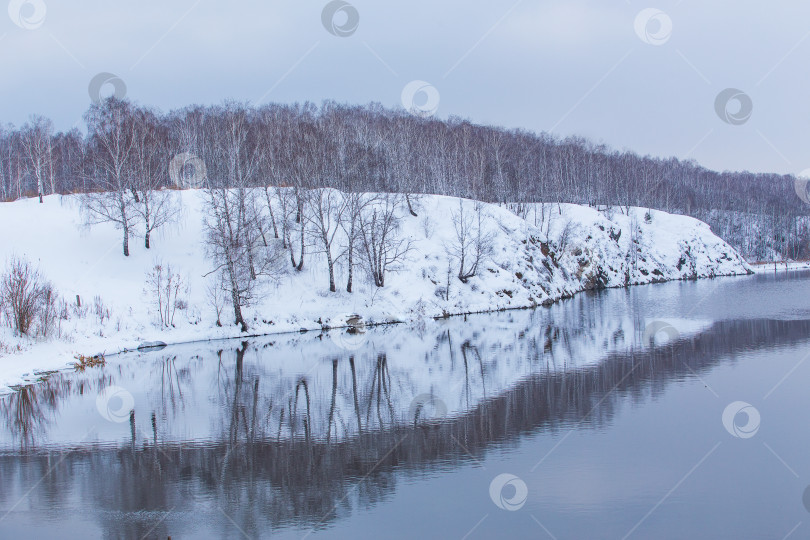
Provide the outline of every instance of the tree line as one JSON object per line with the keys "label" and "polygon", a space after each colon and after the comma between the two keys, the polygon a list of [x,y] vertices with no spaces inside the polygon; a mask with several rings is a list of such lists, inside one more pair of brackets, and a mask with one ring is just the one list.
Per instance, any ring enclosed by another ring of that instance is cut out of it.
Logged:
{"label": "tree line", "polygon": [[[19,128],[7,126],[0,128],[0,198],[7,200],[58,193],[107,193],[106,200],[87,201],[91,215],[116,222],[126,231],[136,222],[145,224],[145,242],[169,212],[161,187],[236,187],[287,186],[295,191],[331,186],[344,192],[435,193],[498,203],[565,202],[613,207],[642,206],[701,218],[749,258],[763,259],[775,256],[803,257],[808,255],[807,205],[794,193],[795,178],[790,175],[711,171],[690,160],[641,156],[629,151],[618,151],[579,137],[560,138],[550,134],[478,125],[455,116],[445,120],[425,118],[373,104],[358,106],[335,103],[271,104],[258,107],[232,102],[211,106],[191,106],[165,113],[112,97],[91,106],[85,115],[86,131],[55,132],[51,120],[36,115]],[[292,201],[300,211],[302,200]],[[122,193],[131,195],[133,206]]]}

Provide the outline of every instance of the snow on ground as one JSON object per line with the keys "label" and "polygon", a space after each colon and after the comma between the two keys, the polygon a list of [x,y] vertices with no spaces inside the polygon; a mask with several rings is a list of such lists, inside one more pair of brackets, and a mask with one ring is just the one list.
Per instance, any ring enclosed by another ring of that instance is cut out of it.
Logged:
{"label": "snow on ground", "polygon": [[[398,270],[387,275],[385,287],[377,288],[356,271],[354,293],[345,292],[346,269],[342,258],[337,265],[338,293],[329,293],[326,266],[321,256],[308,253],[302,273],[291,270],[262,287],[259,302],[244,311],[251,336],[341,325],[350,314],[360,314],[367,323],[411,321],[454,314],[544,305],[592,287],[648,283],[667,280],[750,273],[750,267],[730,246],[714,235],[706,224],[689,217],[633,208],[627,212],[601,212],[594,208],[563,204],[532,205],[524,219],[503,206],[483,204],[483,226],[493,237],[492,254],[466,285],[451,275],[449,295],[445,290],[454,237],[453,217],[462,203],[469,215],[474,214],[475,202],[440,196],[422,196],[417,206],[418,217],[411,217],[403,207],[401,235],[411,240],[413,248]],[[78,354],[114,353],[153,340],[175,343],[240,336],[236,326],[215,327],[216,316],[206,297],[206,275],[212,268],[202,246],[202,192],[192,190],[179,192],[183,210],[180,222],[153,235],[151,250],[145,249],[137,233],[130,240],[130,258],[121,254],[121,233],[111,225],[83,226],[77,196],[49,196],[41,206],[34,198],[0,204],[0,230],[4,230],[0,262],[16,254],[35,262],[71,306],[69,319],[60,321],[62,338],[36,341],[16,337],[5,327],[0,334],[0,389],[35,379],[40,371],[64,368]],[[157,261],[170,264],[187,282],[187,308],[177,313],[174,329],[160,329],[145,288],[145,276]],[[98,317],[97,303],[109,311],[109,317]],[[77,294],[82,299],[83,309],[74,308]],[[222,323],[232,320],[226,306]]]}
{"label": "snow on ground", "polygon": [[781,261],[777,262],[769,262],[753,263],[751,264],[752,270],[756,273],[765,273],[780,272],[802,270],[806,270],[810,269],[810,261]]}

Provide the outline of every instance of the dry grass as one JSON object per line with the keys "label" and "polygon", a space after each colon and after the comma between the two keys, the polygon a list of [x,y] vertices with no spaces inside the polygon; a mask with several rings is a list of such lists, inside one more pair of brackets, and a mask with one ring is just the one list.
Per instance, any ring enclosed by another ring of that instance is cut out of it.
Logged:
{"label": "dry grass", "polygon": [[100,367],[105,365],[106,361],[103,355],[99,354],[99,355],[92,356],[76,355],[75,357],[77,361],[74,363],[74,367],[75,371],[83,372],[86,368],[91,367]]}

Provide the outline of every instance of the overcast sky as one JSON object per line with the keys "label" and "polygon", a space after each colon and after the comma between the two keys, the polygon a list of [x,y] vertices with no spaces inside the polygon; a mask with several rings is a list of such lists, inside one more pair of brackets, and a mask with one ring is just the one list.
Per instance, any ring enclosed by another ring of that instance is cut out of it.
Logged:
{"label": "overcast sky", "polygon": [[[91,101],[87,86],[98,73],[112,73],[126,84],[126,98],[165,110],[196,103],[218,103],[228,98],[253,102],[287,102],[330,99],[357,104],[374,101],[401,108],[403,89],[413,81],[424,81],[433,87],[417,94],[418,103],[438,100],[437,117],[456,115],[481,123],[552,132],[558,136],[581,135],[617,148],[645,154],[691,158],[710,168],[795,173],[810,168],[810,2],[797,0],[780,2],[667,0],[652,5],[638,0],[508,0],[501,2],[477,0],[352,0],[348,6],[321,0],[232,1],[188,0],[123,2],[106,0],[13,0],[0,25],[1,121],[22,124],[32,112],[51,117],[59,130],[75,125]],[[113,93],[115,85],[105,84],[102,95]],[[325,7],[335,12],[333,18],[323,17]]]}

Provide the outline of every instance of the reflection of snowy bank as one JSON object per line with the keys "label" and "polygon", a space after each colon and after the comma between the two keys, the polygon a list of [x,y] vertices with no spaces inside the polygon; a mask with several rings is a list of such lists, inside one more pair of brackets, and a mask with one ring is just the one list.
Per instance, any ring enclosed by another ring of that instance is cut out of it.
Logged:
{"label": "reflection of snowy bank", "polygon": [[[601,295],[619,296],[620,291],[608,291],[602,294],[577,297],[546,309],[513,311],[448,319],[415,326],[378,326],[362,334],[362,345],[351,351],[340,346],[345,329],[333,329],[324,333],[288,334],[263,338],[243,344],[233,341],[177,345],[161,351],[112,356],[103,369],[90,369],[84,374],[54,376],[49,384],[62,380],[74,389],[82,388],[82,394],[69,396],[70,406],[60,407],[58,421],[50,422],[40,443],[117,442],[131,435],[128,411],[119,412],[123,401],[105,404],[111,412],[99,409],[98,395],[111,385],[124,390],[134,404],[134,427],[138,438],[148,442],[153,436],[152,415],[161,420],[161,440],[217,440],[231,432],[233,423],[253,422],[247,428],[265,438],[339,440],[397,425],[439,421],[466,414],[533,377],[569,373],[596,365],[608,357],[629,350],[644,350],[642,339],[648,321],[612,316]],[[697,333],[709,323],[672,319],[684,338]]]}
{"label": "reflection of snowy bank", "polygon": [[[710,329],[666,347],[612,352],[599,362],[576,369],[539,371],[444,422],[430,424],[409,422],[376,426],[362,414],[363,432],[326,440],[300,429],[290,438],[288,426],[266,421],[268,402],[286,402],[288,394],[273,395],[255,360],[256,347],[244,354],[240,365],[233,347],[218,353],[186,347],[174,348],[179,357],[142,356],[135,362],[89,370],[78,378],[59,374],[43,384],[0,399],[6,428],[38,409],[43,415],[25,424],[36,447],[20,451],[18,437],[10,441],[8,431],[0,429],[0,474],[5,479],[2,497],[12,502],[24,499],[33,513],[80,507],[83,520],[92,520],[111,537],[126,531],[139,538],[155,524],[137,521],[145,499],[166,518],[167,527],[157,529],[161,536],[199,537],[208,534],[212,517],[221,516],[220,506],[208,501],[226,501],[224,509],[249,533],[290,525],[323,526],[380,503],[403,482],[441,468],[483,463],[490,448],[518,443],[523,435],[545,432],[564,437],[568,430],[605,427],[625,405],[657,398],[672,383],[699,376],[740,354],[775,346],[804,346],[810,333],[810,321],[744,320],[715,322]],[[93,412],[101,423],[93,401],[103,377],[105,383],[126,386],[147,381],[154,385],[151,393],[135,396],[135,422],[96,424],[96,431],[85,438]],[[332,363],[325,357],[327,377],[310,378],[310,418],[330,413]],[[262,364],[292,360],[290,344],[280,342],[262,349]],[[46,489],[31,489],[31,484],[41,479],[45,470],[53,480]],[[359,387],[368,391],[370,366],[362,369]],[[424,362],[413,361],[414,376],[424,380]],[[385,336],[402,347],[415,342],[398,339],[395,331]],[[212,435],[207,441],[185,438],[205,433]],[[450,327],[455,342],[474,333],[458,334]],[[73,422],[72,435],[61,428],[64,422]],[[369,361],[356,358],[357,373]],[[53,449],[40,443],[68,443]],[[147,372],[148,377],[132,377],[132,372]],[[295,384],[295,376],[287,373],[288,384]],[[564,350],[562,338],[553,347]],[[536,339],[539,333],[529,334],[524,339]],[[338,387],[338,395],[352,389]],[[352,408],[340,412],[353,416]],[[429,350],[430,342],[417,352]]]}
{"label": "reflection of snowy bank", "polygon": [[684,337],[699,333],[711,326],[712,321],[708,320],[701,321],[697,320],[684,319],[662,318],[663,319],[647,320],[641,339],[642,345],[648,347],[670,344]]}

